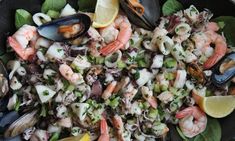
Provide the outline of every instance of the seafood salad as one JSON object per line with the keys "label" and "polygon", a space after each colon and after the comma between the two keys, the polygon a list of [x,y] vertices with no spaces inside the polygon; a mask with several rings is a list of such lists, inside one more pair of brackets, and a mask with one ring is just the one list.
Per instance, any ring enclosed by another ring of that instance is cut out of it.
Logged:
{"label": "seafood salad", "polygon": [[[92,27],[93,15],[89,13],[77,12],[69,3],[59,13],[49,12],[54,14],[37,13],[33,15],[34,25],[24,24],[13,34],[8,37],[9,48],[16,54],[16,58],[8,61],[5,69],[1,70],[1,77],[0,109],[3,116],[0,115],[1,131],[4,138],[15,138],[33,141],[55,141],[60,139],[64,141],[79,140],[82,136],[84,140],[113,141],[153,141],[160,138],[165,139],[171,128],[167,125],[175,125],[184,138],[192,138],[205,131],[208,123],[208,117],[201,105],[200,98],[215,95],[229,95],[230,85],[226,83],[230,80],[233,84],[232,76],[225,78],[218,74],[214,74],[212,68],[230,52],[230,58],[235,58],[232,49],[227,45],[225,36],[219,32],[221,27],[216,23],[210,21],[214,13],[206,9],[201,11],[192,5],[186,9],[159,18],[157,24],[146,23],[137,25],[133,24],[129,13],[127,14],[121,8],[110,25],[100,28]],[[222,74],[235,65],[233,60],[222,65],[219,69]],[[141,16],[146,8],[137,2],[139,10],[137,15]]]}

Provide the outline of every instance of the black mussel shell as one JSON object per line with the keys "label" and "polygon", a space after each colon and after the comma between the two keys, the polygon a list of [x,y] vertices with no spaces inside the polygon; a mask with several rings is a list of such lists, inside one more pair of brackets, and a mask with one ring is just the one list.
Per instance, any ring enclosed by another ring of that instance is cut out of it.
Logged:
{"label": "black mussel shell", "polygon": [[0,74],[4,74],[2,75],[5,76],[7,79],[8,74],[6,69],[5,66],[1,60],[0,61]]}
{"label": "black mussel shell", "polygon": [[0,133],[4,132],[9,125],[13,123],[13,122],[19,118],[19,114],[17,112],[13,111],[12,112],[6,113],[5,113],[1,116],[0,117]]}
{"label": "black mussel shell", "polygon": [[133,11],[128,4],[129,3],[125,0],[120,0],[120,3],[122,8],[127,15],[130,21],[134,24],[140,27],[144,28],[148,30],[152,30],[157,26],[157,22],[160,16],[160,8],[159,1],[157,0],[139,0],[139,3],[143,5],[145,9],[144,12],[145,13],[141,16],[140,16]]}
{"label": "black mussel shell", "polygon": [[22,141],[21,136],[19,136],[19,135],[14,137],[8,138],[1,138],[0,136],[0,141]]}
{"label": "black mussel shell", "polygon": [[235,66],[228,69],[227,69],[222,75],[220,71],[220,67],[224,62],[225,61],[230,60],[235,61],[235,52],[234,52],[232,53],[231,53],[225,56],[217,63],[213,69],[213,72],[211,78],[213,84],[217,86],[221,86],[225,84],[235,76]]}
{"label": "black mussel shell", "polygon": [[75,39],[83,35],[87,32],[91,25],[91,21],[90,17],[85,14],[78,13],[73,15],[58,19],[52,21],[44,24],[38,27],[38,33],[42,36],[48,39],[55,41],[62,42]]}

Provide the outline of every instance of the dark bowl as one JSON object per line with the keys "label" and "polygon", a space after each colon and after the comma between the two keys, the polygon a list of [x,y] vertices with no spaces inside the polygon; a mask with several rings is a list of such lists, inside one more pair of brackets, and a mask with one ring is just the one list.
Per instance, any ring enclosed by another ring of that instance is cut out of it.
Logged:
{"label": "dark bowl", "polygon": [[[0,14],[1,12],[0,21],[0,45],[1,49],[0,53],[3,53],[6,46],[6,38],[9,34],[14,33],[15,29],[14,20],[15,9],[22,8],[27,10],[31,12],[32,13],[39,12],[43,0],[0,0]],[[214,17],[219,16],[225,15],[228,16],[235,16],[235,4],[232,2],[228,0],[179,0],[184,6],[186,9],[189,5],[194,4],[197,8],[201,9],[205,8],[209,9],[214,13]],[[228,141],[233,140],[235,139],[231,139],[235,136],[235,112],[233,112],[233,113],[226,117],[219,120],[221,124],[222,128],[222,141]],[[68,0],[70,4],[72,4],[75,8],[79,8],[75,5],[77,4],[77,0]],[[170,139],[175,141],[181,139],[172,138]],[[161,4],[166,0],[161,0],[160,2]]]}

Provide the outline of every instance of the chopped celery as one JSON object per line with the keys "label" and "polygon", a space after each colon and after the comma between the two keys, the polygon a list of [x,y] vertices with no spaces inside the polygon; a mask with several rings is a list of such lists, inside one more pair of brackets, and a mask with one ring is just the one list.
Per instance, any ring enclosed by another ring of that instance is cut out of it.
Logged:
{"label": "chopped celery", "polygon": [[54,19],[57,19],[60,15],[60,13],[54,10],[49,10],[47,13],[47,15]]}
{"label": "chopped celery", "polygon": [[95,58],[96,64],[103,64],[105,60],[105,58],[100,56],[101,57],[97,57]]}
{"label": "chopped celery", "polygon": [[19,110],[20,104],[21,104],[19,99],[17,98],[16,102],[14,106],[14,110],[17,111]]}
{"label": "chopped celery", "polygon": [[161,91],[167,91],[168,90],[168,86],[166,85],[161,85]]}
{"label": "chopped celery", "polygon": [[153,89],[155,93],[160,93],[161,92],[160,85],[157,83],[158,84],[154,84],[154,89]]}
{"label": "chopped celery", "polygon": [[164,77],[168,80],[173,80],[175,77],[173,73],[165,73]]}
{"label": "chopped celery", "polygon": [[175,59],[171,58],[168,58],[164,60],[164,66],[168,68],[173,68],[177,66],[177,61]]}
{"label": "chopped celery", "polygon": [[148,116],[153,119],[156,119],[158,115],[158,110],[156,109],[151,108],[149,112]]}
{"label": "chopped celery", "polygon": [[139,67],[146,67],[147,66],[146,62],[142,59],[139,59],[137,62]]}
{"label": "chopped celery", "polygon": [[72,92],[75,88],[75,86],[74,85],[70,85],[67,87],[67,91],[68,91]]}
{"label": "chopped celery", "polygon": [[140,102],[138,106],[142,109],[144,108],[144,107],[143,103]]}
{"label": "chopped celery", "polygon": [[57,141],[59,139],[60,133],[59,132],[55,132],[55,134],[54,132],[49,141]]}
{"label": "chopped celery", "polygon": [[144,102],[143,105],[144,108],[142,109],[147,109],[151,106],[150,105],[148,102]]}
{"label": "chopped celery", "polygon": [[126,67],[126,64],[121,60],[120,59],[117,63],[117,67],[120,69],[122,69]]}
{"label": "chopped celery", "polygon": [[115,108],[119,105],[119,103],[120,97],[116,97],[116,98],[109,100],[108,98],[107,103],[107,104],[114,109]]}
{"label": "chopped celery", "polygon": [[82,93],[78,91],[75,91],[74,94],[78,97],[82,97]]}

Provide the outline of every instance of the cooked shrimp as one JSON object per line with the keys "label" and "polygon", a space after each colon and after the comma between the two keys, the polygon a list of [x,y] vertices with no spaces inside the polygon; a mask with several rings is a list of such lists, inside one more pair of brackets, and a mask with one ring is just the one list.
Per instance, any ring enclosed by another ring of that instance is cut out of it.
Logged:
{"label": "cooked shrimp", "polygon": [[32,56],[36,53],[36,49],[34,47],[35,44],[38,36],[36,27],[28,25],[24,25],[12,36],[8,37],[8,40],[9,44],[15,51],[23,60],[28,60],[30,56]]}
{"label": "cooked shrimp", "polygon": [[61,66],[60,64],[59,70],[62,76],[69,81],[74,84],[78,84],[82,82],[80,81],[83,81],[82,76],[77,73],[74,73],[70,66],[69,66],[66,64],[62,64]]}
{"label": "cooked shrimp", "polygon": [[184,86],[186,81],[187,73],[185,70],[177,70],[176,74],[176,78],[174,83],[174,87],[179,88],[183,88],[183,86]]}
{"label": "cooked shrimp", "polygon": [[222,36],[215,32],[210,30],[206,32],[207,37],[209,38],[208,45],[212,43],[215,44],[215,47],[213,55],[208,58],[206,62],[204,62],[204,69],[208,69],[215,65],[226,53],[227,49],[227,45],[225,40]]}
{"label": "cooked shrimp", "polygon": [[[105,46],[101,48],[100,53],[104,55],[105,56],[109,54],[113,53],[122,48],[126,45],[131,37],[132,33],[131,25],[127,18],[127,17],[120,15],[115,19],[114,24],[111,25],[115,27],[113,28],[119,29],[119,33],[117,37],[117,39]],[[108,27],[106,28],[110,28],[110,29],[112,28]]]}
{"label": "cooked shrimp", "polygon": [[106,100],[107,99],[111,96],[117,84],[117,81],[113,81],[109,84],[108,85],[106,89],[105,89],[102,95],[102,98]]}
{"label": "cooked shrimp", "polygon": [[125,141],[125,139],[123,135],[124,131],[124,127],[122,119],[119,115],[115,115],[113,118],[113,124],[114,128],[118,131],[117,132],[118,141]]}
{"label": "cooked shrimp", "polygon": [[215,32],[219,30],[219,29],[218,25],[215,23],[211,22],[209,23],[208,23],[206,27],[207,31],[205,33],[208,39],[206,46],[206,47],[210,45],[211,43],[216,45],[215,46],[214,53],[210,56],[206,62],[204,62],[204,69],[208,69],[210,68],[218,62],[226,53],[227,49],[227,45],[225,40],[222,36]]}
{"label": "cooked shrimp", "polygon": [[154,108],[157,108],[157,101],[155,97],[153,96],[153,92],[147,87],[146,86],[142,86],[141,88],[141,92],[143,96],[144,99],[148,101],[147,102]]}
{"label": "cooked shrimp", "polygon": [[191,107],[189,107],[177,113],[176,114],[176,118],[180,119],[179,122],[179,126],[181,130],[185,136],[191,138],[197,135],[205,130],[207,123],[207,119],[206,114],[202,111],[201,111],[199,107],[193,106]]}
{"label": "cooked shrimp", "polygon": [[101,134],[98,140],[99,141],[109,141],[110,139],[108,126],[105,118],[103,116],[100,122],[100,130]]}

